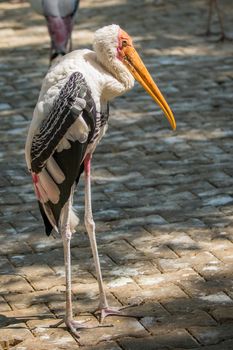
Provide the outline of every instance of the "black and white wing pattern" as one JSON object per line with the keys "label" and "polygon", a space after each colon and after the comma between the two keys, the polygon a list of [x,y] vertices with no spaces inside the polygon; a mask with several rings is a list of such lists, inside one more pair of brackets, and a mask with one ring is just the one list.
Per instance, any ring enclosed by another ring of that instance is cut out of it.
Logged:
{"label": "black and white wing pattern", "polygon": [[72,188],[83,170],[83,159],[88,144],[93,138],[96,126],[96,107],[89,88],[83,76],[80,72],[76,72],[71,75],[66,83],[61,90],[51,110],[40,126],[38,132],[33,136],[31,147],[31,170],[36,194],[40,204],[40,208],[46,225],[47,233],[50,233],[53,226],[57,226],[62,208],[69,198]]}
{"label": "black and white wing pattern", "polygon": [[90,141],[90,143],[94,143],[97,138],[98,140],[99,134],[100,136],[101,131],[106,124],[108,123],[109,115],[109,102],[107,102],[105,110],[101,110],[101,112],[96,114],[96,124],[94,133]]}
{"label": "black and white wing pattern", "polygon": [[38,133],[33,137],[31,149],[31,170],[36,173],[40,172],[48,158],[52,155],[59,143],[66,133],[68,129],[72,126],[80,115],[84,112],[84,117],[89,118],[89,122],[92,130],[90,137],[91,138],[95,128],[93,115],[96,115],[95,104],[92,98],[91,93],[81,73],[75,72],[70,77],[68,81],[62,89],[49,114],[43,121]]}

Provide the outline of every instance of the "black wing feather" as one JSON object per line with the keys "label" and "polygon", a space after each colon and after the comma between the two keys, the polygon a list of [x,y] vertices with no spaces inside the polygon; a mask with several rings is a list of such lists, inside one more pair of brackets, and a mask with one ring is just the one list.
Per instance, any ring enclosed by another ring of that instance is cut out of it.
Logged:
{"label": "black wing feather", "polygon": [[33,172],[38,173],[41,171],[49,157],[52,155],[59,143],[66,133],[69,128],[81,114],[82,110],[78,113],[73,113],[72,108],[75,104],[78,98],[86,99],[86,110],[90,119],[92,120],[91,130],[94,132],[95,120],[92,116],[96,114],[95,109],[95,104],[90,91],[82,74],[78,72],[72,74],[67,82],[61,90],[58,97],[53,106],[48,116],[42,122],[39,132],[33,137],[31,151],[31,168]]}
{"label": "black wing feather", "polygon": [[[52,155],[65,176],[65,180],[61,184],[57,184],[60,191],[60,198],[58,204],[53,204],[50,200],[43,205],[40,204],[40,209],[46,229],[47,236],[51,233],[52,227],[46,215],[46,207],[52,211],[55,221],[58,224],[61,211],[64,205],[67,201],[70,195],[72,187],[78,181],[80,176],[83,171],[83,159],[88,145],[94,134],[96,125],[96,107],[89,88],[82,74],[78,72],[74,72],[71,76],[60,92],[58,97],[48,115],[42,123],[38,134],[35,135],[32,141],[31,154],[31,168],[33,172],[38,173],[46,166],[46,162]],[[90,130],[87,141],[83,144],[78,141],[73,142],[69,140],[71,147],[60,152],[55,151],[57,146],[69,128],[81,114],[88,126]],[[79,98],[84,99],[87,105],[78,113],[77,107],[72,110]]]}

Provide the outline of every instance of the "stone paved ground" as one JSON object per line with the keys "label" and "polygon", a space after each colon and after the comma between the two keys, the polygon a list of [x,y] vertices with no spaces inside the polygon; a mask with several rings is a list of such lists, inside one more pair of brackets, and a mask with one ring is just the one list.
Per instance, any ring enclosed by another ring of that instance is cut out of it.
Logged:
{"label": "stone paved ground", "polygon": [[[109,131],[96,153],[93,164],[93,202],[102,267],[109,299],[113,305],[140,304],[128,311],[138,315],[138,319],[118,317],[108,319],[115,327],[82,331],[77,342],[63,326],[57,329],[47,327],[62,317],[64,310],[64,277],[62,244],[59,238],[46,238],[29,177],[25,168],[23,148],[27,129],[38,94],[42,79],[48,67],[48,37],[43,18],[34,14],[26,3],[19,4],[8,1],[0,1],[0,86],[0,195],[0,274],[0,343],[3,349],[31,350],[54,349],[136,350],[140,349],[179,350],[183,349],[224,350],[233,349],[233,284],[232,280],[233,258],[233,164],[231,155],[233,150],[232,79],[233,43],[216,43],[199,35],[205,28],[207,14],[205,0],[168,0],[158,5],[148,0],[82,0],[75,33],[75,47],[90,46],[93,31],[104,24],[117,22],[135,38],[135,43],[174,111],[177,121],[177,131],[172,133],[158,108],[137,84],[133,91],[113,102]],[[74,307],[79,319],[90,318],[93,323],[98,324],[93,314],[98,302],[98,293],[95,273],[88,241],[82,223],[72,242]],[[228,32],[232,30],[232,0],[220,1],[225,13],[225,22]],[[83,188],[81,184],[75,205],[83,217]]]}

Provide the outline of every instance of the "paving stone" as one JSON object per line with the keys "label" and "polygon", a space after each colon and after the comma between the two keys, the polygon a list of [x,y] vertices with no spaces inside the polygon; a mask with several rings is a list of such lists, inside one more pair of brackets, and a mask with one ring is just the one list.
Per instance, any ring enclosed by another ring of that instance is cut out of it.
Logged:
{"label": "paving stone", "polygon": [[205,345],[214,344],[218,341],[220,341],[233,338],[232,337],[232,323],[226,323],[222,325],[218,325],[217,327],[189,327],[189,329],[190,333],[194,335],[195,337],[200,343]]}
{"label": "paving stone", "polygon": [[91,345],[99,343],[101,341],[108,341],[112,340],[126,336],[137,336],[135,337],[147,336],[147,331],[143,327],[137,320],[132,318],[118,317],[108,317],[107,323],[115,325],[112,327],[104,327],[96,328],[94,332],[89,332],[88,330],[84,330],[80,335],[79,343],[82,345]]}
{"label": "paving stone", "polygon": [[185,255],[191,251],[199,250],[198,249],[198,244],[192,239],[184,232],[185,233],[180,232],[182,233],[176,233],[173,238],[172,236],[169,242],[169,246],[179,255]]}
{"label": "paving stone", "polygon": [[56,327],[50,328],[48,327],[54,325],[57,323],[57,319],[56,321],[50,319],[50,320],[43,319],[43,321],[35,320],[28,321],[27,324],[31,331],[33,335],[41,341],[46,340],[49,346],[65,346],[77,348],[77,343],[74,339],[71,334],[66,331],[66,330],[60,327]]}
{"label": "paving stone", "polygon": [[149,300],[156,301],[163,301],[163,303],[167,300],[172,300],[177,298],[184,299],[187,297],[185,293],[177,286],[171,283],[167,283],[166,285],[162,285],[154,287],[151,286],[141,290],[132,289],[129,293],[126,290],[123,294],[122,289],[118,289],[114,291],[114,293],[117,297],[123,304],[128,304],[126,303],[132,304],[137,303],[139,304]]}
{"label": "paving stone", "polygon": [[1,315],[0,316],[0,322],[1,328],[8,327],[10,328],[11,325],[16,327],[18,323],[25,323],[30,320],[34,320],[37,318],[45,319],[43,318],[49,317],[54,318],[54,316],[50,311],[46,305],[34,305],[29,308],[25,309],[19,309],[3,311]]}
{"label": "paving stone", "polygon": [[138,253],[132,246],[125,241],[124,240],[120,240],[122,241],[114,242],[108,246],[108,253],[111,258],[114,262],[121,263],[125,262],[126,261],[138,261],[140,258],[143,259],[143,254]]}
{"label": "paving stone", "polygon": [[160,274],[142,276],[135,277],[136,282],[143,287],[150,286],[156,286],[165,285],[172,282],[175,283],[183,281],[187,281],[187,280],[199,278],[197,274],[193,269],[189,268],[184,268],[184,269],[173,272],[166,273]]}
{"label": "paving stone", "polygon": [[59,287],[55,287],[48,291],[38,291],[27,293],[27,292],[20,294],[21,295],[15,293],[5,294],[4,296],[7,301],[12,308],[15,309],[25,309],[34,305],[53,302],[54,300],[59,301],[64,301],[64,294],[60,292],[64,291],[64,286],[57,286]]}
{"label": "paving stone", "polygon": [[1,254],[7,254],[11,255],[13,253],[17,254],[31,252],[31,250],[27,243],[23,242],[17,242],[17,245],[16,242],[18,240],[14,239],[17,237],[14,237],[9,239],[0,247]]}
{"label": "paving stone", "polygon": [[165,272],[169,272],[177,270],[182,270],[186,268],[194,267],[197,265],[212,264],[210,265],[218,264],[219,260],[209,252],[201,252],[191,256],[185,256],[180,258],[172,259],[158,259],[158,264],[161,269]]}
{"label": "paving stone", "polygon": [[232,268],[232,264],[228,264],[226,265],[221,262],[217,264],[211,264],[204,266],[197,266],[197,270],[200,274],[202,276],[206,279],[209,280],[213,279],[214,277],[217,278],[227,278],[228,275],[229,277]]}
{"label": "paving stone", "polygon": [[22,277],[17,275],[1,275],[0,278],[1,282],[0,291],[1,294],[14,293],[22,293],[34,291],[31,285]]}
{"label": "paving stone", "polygon": [[231,264],[233,263],[233,248],[229,248],[227,249],[222,249],[224,250],[220,249],[220,250],[215,249],[214,252],[215,256],[220,260],[225,263],[228,264],[228,263]]}
{"label": "paving stone", "polygon": [[219,292],[214,294],[204,295],[198,297],[188,298],[182,298],[175,300],[168,300],[170,301],[165,300],[163,301],[163,305],[168,311],[172,313],[181,312],[189,312],[187,313],[197,310],[195,309],[199,309],[210,312],[213,309],[220,306],[225,306],[232,307],[232,299],[224,293],[223,292]]}
{"label": "paving stone", "polygon": [[0,266],[1,274],[5,275],[6,274],[11,274],[15,273],[15,270],[7,258],[0,258]]}
{"label": "paving stone", "polygon": [[157,337],[149,337],[141,339],[139,338],[123,338],[120,342],[121,347],[125,350],[140,350],[144,348],[144,349],[153,350],[165,350],[170,349],[165,345],[161,345],[163,344],[158,343],[158,339],[155,338]]}
{"label": "paving stone", "polygon": [[10,311],[11,309],[9,305],[3,297],[4,296],[0,296],[0,311],[2,312],[6,311]]}
{"label": "paving stone", "polygon": [[[233,213],[232,116],[232,46],[231,42],[217,43],[213,41],[218,35],[208,38],[197,35],[205,27],[208,13],[207,3],[200,0],[192,2],[169,0],[140,1],[102,0],[96,2],[85,0],[81,2],[73,36],[73,48],[91,47],[94,31],[104,23],[118,23],[132,35],[136,46],[151,73],[169,102],[177,121],[177,131],[172,132],[159,108],[137,83],[132,91],[111,102],[109,130],[95,152],[92,167],[92,198],[101,266],[109,304],[118,307],[129,305],[123,312],[136,318],[113,317],[105,320],[115,326],[110,328],[98,328],[81,332],[81,338],[76,341],[62,324],[58,329],[44,328],[65,314],[65,283],[62,239],[46,236],[33,189],[24,158],[24,147],[27,130],[38,96],[42,80],[48,69],[49,41],[45,19],[33,12],[26,1],[2,1],[0,3],[0,50],[0,117],[1,121],[0,140],[0,283],[0,308],[1,314],[0,347],[20,350],[43,349],[126,350],[148,349],[173,350],[193,349],[216,350],[232,350],[232,308],[233,292],[232,273],[233,231],[232,227]],[[94,312],[98,306],[99,293],[90,245],[83,222],[84,189],[82,177],[74,203],[81,220],[78,230],[72,240],[72,284],[74,318],[91,318],[93,324],[98,325]],[[219,2],[227,31],[231,31],[232,5],[231,0]],[[214,32],[219,30],[217,19],[212,22]]]}
{"label": "paving stone", "polygon": [[186,328],[197,325],[200,326],[208,326],[217,325],[216,321],[205,312],[201,311],[195,311],[189,314],[185,313],[179,313],[174,316],[168,315],[160,317],[143,317],[140,321],[145,328],[150,331],[151,334],[156,334],[160,332],[166,332],[172,331],[175,329],[180,330],[178,329]]}
{"label": "paving stone", "polygon": [[[19,344],[12,347],[10,348],[16,350],[21,350],[25,349],[30,350],[34,350],[35,348],[35,341],[36,343],[36,349],[39,350],[43,350],[48,349],[51,345],[51,341],[47,340],[39,340],[38,336],[35,340],[34,336],[33,339],[26,339],[26,340],[19,343]],[[69,344],[62,341],[61,342],[57,341],[55,341],[52,345],[54,350],[60,350],[64,349],[64,347],[69,350],[74,349],[79,349],[79,346],[74,344],[69,345]]]}
{"label": "paving stone", "polygon": [[153,317],[157,318],[169,316],[169,314],[161,305],[161,304],[155,301],[150,301],[145,300],[144,302],[138,305],[133,304],[123,310],[122,311],[124,315],[140,318],[149,317],[147,318]]}
{"label": "paving stone", "polygon": [[3,341],[13,343],[13,344],[21,341],[27,338],[29,339],[34,337],[33,336],[32,333],[29,331],[25,323],[19,321],[17,324],[4,327],[1,328],[0,333],[0,341],[3,342]]}
{"label": "paving stone", "polygon": [[123,347],[123,348],[127,350],[136,349],[142,349],[142,345],[143,346],[147,349],[160,349],[181,346],[184,348],[189,348],[187,347],[193,348],[198,345],[194,338],[185,330],[179,330],[177,331],[165,332],[163,335],[163,333],[155,336],[143,339],[124,339],[120,341],[120,343]]}
{"label": "paving stone", "polygon": [[118,345],[117,343],[113,342],[107,342],[105,345],[105,342],[101,342],[99,345],[84,347],[83,346],[83,350],[121,350],[121,349]]}
{"label": "paving stone", "polygon": [[159,243],[157,238],[155,239],[152,237],[146,237],[142,236],[138,238],[134,238],[130,239],[130,243],[139,251],[148,258],[156,258],[163,257],[168,259],[169,258],[174,258],[177,256],[176,255],[169,247],[165,245],[161,246]]}
{"label": "paving stone", "polygon": [[226,321],[232,321],[233,317],[233,308],[228,306],[220,306],[213,310],[211,313],[213,316],[217,321],[222,323]]}
{"label": "paving stone", "polygon": [[231,296],[232,285],[232,281],[231,281],[223,276],[225,275],[221,276],[216,276],[212,279],[208,280],[207,281],[202,278],[197,279],[192,281],[182,281],[178,284],[180,284],[182,289],[189,295],[195,298],[196,297],[200,297],[214,294],[223,293],[229,295],[227,296]]}
{"label": "paving stone", "polygon": [[[205,249],[208,249],[214,252],[220,250],[232,249],[233,245],[232,243],[227,237],[216,235],[216,232],[215,235],[214,240],[212,240],[212,245],[209,244],[211,243],[205,242],[202,243],[202,247]],[[224,231],[224,229],[221,230]],[[221,237],[221,239],[218,238]]]}
{"label": "paving stone", "polygon": [[[225,340],[227,341],[222,341],[214,345],[196,347],[191,349],[193,350],[225,350],[231,350],[233,345],[233,340]],[[183,348],[177,348],[173,350],[183,350]],[[190,349],[188,349],[188,350],[192,350]]]}

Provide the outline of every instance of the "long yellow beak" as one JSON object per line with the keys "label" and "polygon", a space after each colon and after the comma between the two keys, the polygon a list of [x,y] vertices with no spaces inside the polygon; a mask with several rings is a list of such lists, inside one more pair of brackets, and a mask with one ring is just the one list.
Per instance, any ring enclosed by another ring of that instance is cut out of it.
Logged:
{"label": "long yellow beak", "polygon": [[140,57],[137,52],[133,46],[128,46],[123,48],[123,52],[124,54],[123,59],[123,63],[127,66],[129,70],[136,80],[137,80],[160,107],[163,111],[169,122],[173,130],[177,129],[176,128],[176,122],[173,114],[169,106],[166,101],[155,82],[153,80],[151,76]]}

